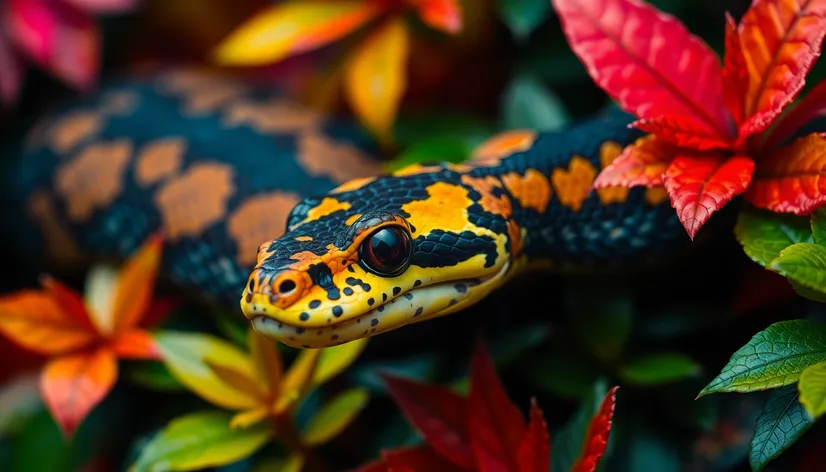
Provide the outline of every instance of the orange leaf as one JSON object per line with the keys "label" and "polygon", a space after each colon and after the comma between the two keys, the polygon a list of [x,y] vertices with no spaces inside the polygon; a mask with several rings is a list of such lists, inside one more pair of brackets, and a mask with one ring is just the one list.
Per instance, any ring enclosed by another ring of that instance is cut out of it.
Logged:
{"label": "orange leaf", "polygon": [[736,123],[742,123],[744,112],[744,102],[743,91],[748,83],[748,73],[735,20],[726,11],[725,48],[722,73],[723,93],[724,99],[728,109]]}
{"label": "orange leaf", "polygon": [[462,28],[462,13],[461,6],[457,0],[407,0],[417,11],[423,22],[434,28],[445,32],[454,34],[460,32]]}
{"label": "orange leaf", "polygon": [[733,134],[722,96],[721,68],[716,54],[699,38],[692,34],[675,18],[646,3],[635,0],[552,0],[570,47],[586,67],[592,79],[626,111],[642,119],[656,119],[663,116],[690,117],[720,139],[732,139]]}
{"label": "orange leaf", "polygon": [[780,145],[814,119],[826,115],[826,81],[820,83],[807,93],[804,98],[797,103],[782,116],[770,132],[765,142],[764,149],[772,149]]}
{"label": "orange leaf", "polygon": [[761,160],[752,184],[743,197],[757,207],[777,212],[787,212],[803,215],[807,214],[826,203],[826,180],[822,177],[826,169],[826,138],[818,134],[812,134],[797,139],[787,146],[781,148]]}
{"label": "orange leaf", "polygon": [[747,157],[740,156],[728,158],[722,155],[707,155],[703,156],[677,156],[663,175],[665,189],[669,195],[672,205],[676,210],[679,218],[692,240],[697,232],[708,220],[714,212],[720,209],[734,197],[745,191],[751,181],[754,168],[754,161]]}
{"label": "orange leaf", "polygon": [[46,365],[42,373],[41,382],[41,393],[48,408],[66,437],[70,437],[92,409],[101,402],[114,385],[117,377],[117,362],[113,353],[108,348],[101,348],[94,351],[55,358]]}
{"label": "orange leaf", "polygon": [[652,135],[646,135],[632,144],[626,146],[621,155],[616,158],[613,162],[602,170],[594,182],[594,188],[603,188],[615,186],[629,187],[638,186],[656,187],[662,185],[662,176],[679,149],[671,143],[662,140]]}
{"label": "orange leaf", "polygon": [[347,97],[349,102],[360,119],[377,137],[385,142],[390,140],[391,127],[394,123],[401,99],[407,86],[406,78],[409,43],[409,33],[403,19],[399,17],[391,20],[368,38],[353,52],[345,65],[344,83]]}
{"label": "orange leaf", "polygon": [[112,310],[114,325],[114,333],[134,327],[147,311],[152,298],[163,247],[163,239],[159,233],[152,236],[129,258],[124,267],[120,270]]}
{"label": "orange leaf", "polygon": [[63,309],[55,298],[45,291],[31,290],[23,290],[0,298],[0,331],[12,341],[29,350],[43,354],[60,354],[87,346],[97,338],[97,333],[88,329]]}
{"label": "orange leaf", "polygon": [[48,275],[40,276],[40,283],[54,298],[68,315],[74,319],[81,325],[93,332],[97,330],[91,320],[83,299],[82,295]]}
{"label": "orange leaf", "polygon": [[526,433],[515,455],[519,472],[547,472],[550,467],[550,438],[546,423],[542,412],[535,399],[532,399],[530,412],[529,414],[530,418]]}
{"label": "orange leaf", "polygon": [[434,450],[427,446],[414,446],[416,447],[400,448],[387,451],[382,451],[382,457],[388,471],[397,472],[429,472],[433,471],[444,472],[457,472],[467,470],[457,466],[438,455]]}
{"label": "orange leaf", "polygon": [[115,338],[108,345],[119,358],[161,360],[162,356],[150,332],[138,329],[134,329],[117,334]]}
{"label": "orange leaf", "polygon": [[804,85],[806,75],[819,55],[826,28],[826,2],[822,0],[765,0],[754,2],[742,18],[739,28],[739,35],[748,75],[744,100],[745,112],[739,135],[741,139],[764,130],[796,96]]}
{"label": "orange leaf", "polygon": [[599,412],[592,417],[584,439],[583,447],[580,456],[571,468],[571,472],[594,472],[606,449],[612,424],[612,420],[614,412],[616,399],[616,393],[619,387],[616,386],[609,390],[604,398]]}
{"label": "orange leaf", "polygon": [[659,139],[692,149],[701,150],[707,150],[717,148],[728,148],[732,145],[729,140],[721,138],[717,133],[707,128],[704,124],[693,119],[675,116],[664,116],[655,118],[636,121],[630,125],[654,135]]}

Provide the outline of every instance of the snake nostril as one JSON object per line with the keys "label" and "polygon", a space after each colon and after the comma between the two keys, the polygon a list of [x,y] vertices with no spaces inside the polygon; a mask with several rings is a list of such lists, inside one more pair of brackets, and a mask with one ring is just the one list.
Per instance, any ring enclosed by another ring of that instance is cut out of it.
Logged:
{"label": "snake nostril", "polygon": [[278,287],[278,290],[281,295],[287,295],[293,292],[296,288],[296,283],[292,280],[287,279],[281,282]]}

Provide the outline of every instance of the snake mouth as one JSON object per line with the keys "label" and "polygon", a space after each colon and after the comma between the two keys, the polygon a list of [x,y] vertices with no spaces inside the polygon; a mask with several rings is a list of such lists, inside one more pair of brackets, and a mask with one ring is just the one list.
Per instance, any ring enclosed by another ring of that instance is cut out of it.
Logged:
{"label": "snake mouth", "polygon": [[294,324],[278,318],[277,311],[262,309],[262,311],[253,310],[249,304],[243,307],[245,316],[250,320],[254,329],[263,336],[296,348],[310,348],[315,349],[333,346],[391,331],[410,324],[450,314],[478,301],[499,286],[509,267],[506,263],[500,270],[486,277],[453,280],[420,285],[409,290],[360,315],[321,327],[310,327]]}

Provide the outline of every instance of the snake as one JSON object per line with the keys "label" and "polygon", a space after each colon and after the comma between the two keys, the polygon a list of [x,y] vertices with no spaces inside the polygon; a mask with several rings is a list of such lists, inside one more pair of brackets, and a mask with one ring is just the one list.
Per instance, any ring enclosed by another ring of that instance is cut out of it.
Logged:
{"label": "snake", "polygon": [[594,114],[557,130],[515,129],[498,131],[479,144],[464,163],[441,162],[440,157],[388,172],[375,139],[352,117],[314,110],[286,92],[241,77],[190,69],[171,69],[112,77],[94,92],[58,105],[32,125],[11,159],[3,191],[18,210],[11,248],[36,258],[36,264],[67,264],[107,257],[129,257],[150,235],[162,233],[164,244],[161,273],[177,286],[240,312],[260,335],[296,348],[315,349],[338,345],[454,313],[478,303],[518,275],[557,270],[626,269],[649,259],[665,256],[690,242],[662,188],[592,188],[595,177],[643,133],[629,126],[634,117],[616,109]]}

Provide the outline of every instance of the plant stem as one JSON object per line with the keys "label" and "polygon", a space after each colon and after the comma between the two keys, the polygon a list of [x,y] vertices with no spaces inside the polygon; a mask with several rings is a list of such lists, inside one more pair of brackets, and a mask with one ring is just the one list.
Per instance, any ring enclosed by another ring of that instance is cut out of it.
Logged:
{"label": "plant stem", "polygon": [[303,464],[302,471],[309,472],[326,472],[328,469],[324,464],[315,454],[313,449],[302,442],[298,434],[293,419],[288,413],[273,417],[273,423],[275,427],[277,437],[282,443],[286,447],[294,454],[301,456],[303,460]]}

